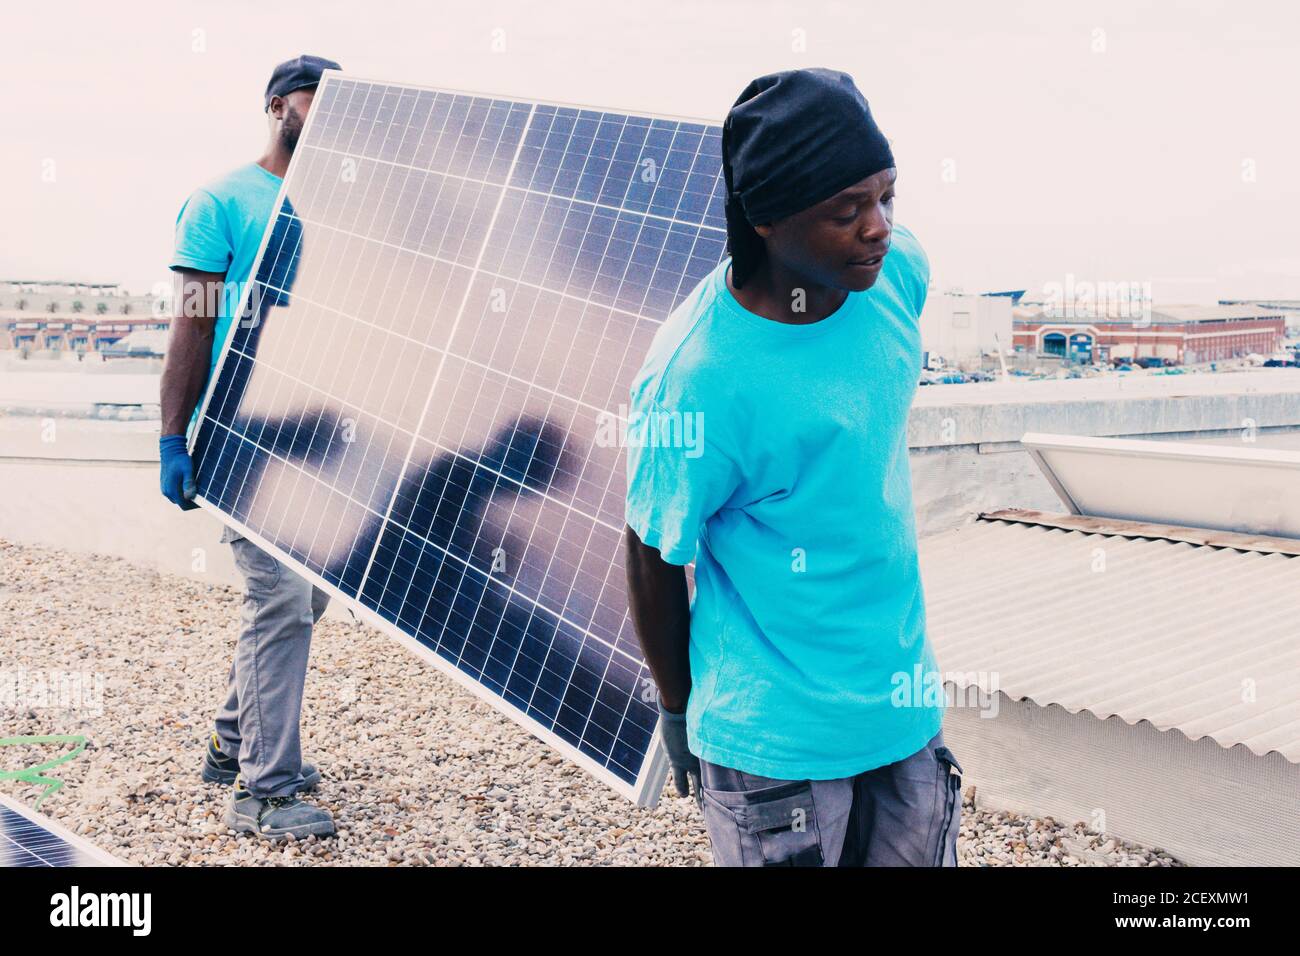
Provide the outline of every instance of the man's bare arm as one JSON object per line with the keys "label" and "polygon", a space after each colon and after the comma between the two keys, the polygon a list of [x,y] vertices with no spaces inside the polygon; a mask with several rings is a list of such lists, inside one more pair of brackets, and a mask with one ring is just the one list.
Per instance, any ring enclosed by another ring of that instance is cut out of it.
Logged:
{"label": "man's bare arm", "polygon": [[658,550],[643,543],[631,528],[626,527],[626,573],[631,617],[648,666],[655,681],[665,709],[676,714],[685,710],[691,687],[689,660],[690,609],[685,568],[664,561]]}
{"label": "man's bare arm", "polygon": [[160,385],[161,435],[184,435],[190,419],[206,388],[210,367],[215,325],[224,283],[225,274],[180,270],[174,275],[177,285],[174,300],[171,337],[163,365]]}

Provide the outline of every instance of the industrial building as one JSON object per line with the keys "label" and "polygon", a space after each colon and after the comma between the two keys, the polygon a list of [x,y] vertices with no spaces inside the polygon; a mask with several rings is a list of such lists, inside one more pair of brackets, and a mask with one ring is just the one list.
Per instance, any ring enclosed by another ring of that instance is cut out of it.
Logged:
{"label": "industrial building", "polygon": [[1014,344],[1018,350],[1088,362],[1106,363],[1118,358],[1159,358],[1170,364],[1182,365],[1244,357],[1253,353],[1266,356],[1282,347],[1286,333],[1286,311],[1259,305],[1171,305],[1152,308],[1148,314],[1131,317],[1058,317],[1040,306],[1020,305],[1013,310]]}
{"label": "industrial building", "polygon": [[920,318],[922,349],[931,355],[941,356],[949,366],[979,365],[983,356],[1010,348],[1012,344],[1012,317],[1013,299],[1006,295],[980,295],[955,292],[933,292],[928,296]]}
{"label": "industrial building", "polygon": [[169,312],[159,310],[155,296],[129,295],[116,284],[55,281],[0,280],[0,349],[39,351],[100,352],[135,331],[168,331],[170,324]]}
{"label": "industrial building", "polygon": [[1293,335],[1300,334],[1300,299],[1219,299],[1219,305],[1225,306],[1234,305],[1247,306],[1279,311],[1284,314],[1289,332]]}

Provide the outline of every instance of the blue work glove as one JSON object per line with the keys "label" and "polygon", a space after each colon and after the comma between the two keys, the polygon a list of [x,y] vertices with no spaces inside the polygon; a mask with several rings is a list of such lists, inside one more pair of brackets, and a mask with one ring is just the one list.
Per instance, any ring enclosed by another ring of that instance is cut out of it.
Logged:
{"label": "blue work glove", "polygon": [[166,498],[186,511],[200,507],[191,500],[197,493],[192,462],[187,450],[186,439],[184,435],[165,435],[160,437],[161,491]]}
{"label": "blue work glove", "polygon": [[698,804],[702,801],[702,793],[700,783],[700,761],[689,749],[687,740],[686,717],[685,713],[675,714],[665,709],[662,700],[658,700],[660,734],[670,766],[677,795],[684,797],[691,795],[690,780],[694,781],[695,795]]}

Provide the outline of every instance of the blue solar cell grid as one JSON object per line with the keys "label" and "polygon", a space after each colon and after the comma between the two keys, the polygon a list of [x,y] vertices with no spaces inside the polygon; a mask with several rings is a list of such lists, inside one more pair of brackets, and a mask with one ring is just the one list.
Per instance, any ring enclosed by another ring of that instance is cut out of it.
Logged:
{"label": "blue solar cell grid", "polygon": [[658,325],[725,255],[719,127],[392,85],[329,74],[319,89],[256,270],[252,293],[229,342],[193,445],[201,496],[294,562],[420,644],[497,704],[631,794],[642,790],[657,710],[627,612],[621,539],[625,480],[622,448],[601,438],[625,411],[627,389]]}
{"label": "blue solar cell grid", "polygon": [[83,852],[55,833],[5,806],[0,805],[0,867],[56,867],[85,865],[89,862]]}

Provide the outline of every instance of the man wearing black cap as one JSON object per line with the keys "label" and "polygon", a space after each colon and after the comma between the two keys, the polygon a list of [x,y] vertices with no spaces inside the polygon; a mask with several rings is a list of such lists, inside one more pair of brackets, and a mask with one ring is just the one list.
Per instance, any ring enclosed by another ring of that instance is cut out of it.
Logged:
{"label": "man wearing black cap", "polygon": [[[722,142],[730,255],[662,325],[632,386],[628,429],[627,570],[632,618],[659,692],[660,732],[680,796],[693,778],[719,865],[954,865],[960,814],[960,766],[942,740],[943,690],[926,632],[912,505],[905,423],[920,373],[919,316],[926,297],[930,266],[915,236],[893,222],[896,169],[891,150],[849,75],[811,68],[763,76],[747,86],[726,118]],[[683,566],[695,560],[695,597],[689,601]]]}
{"label": "man wearing black cap", "polygon": [[[340,69],[339,63],[306,54],[276,66],[264,94],[270,141],[263,156],[195,191],[182,206],[176,225],[174,254],[170,265],[177,277],[176,310],[161,382],[161,485],[163,495],[183,509],[194,508],[194,477],[185,434],[192,428],[252,269],[286,172],[324,69]],[[220,541],[229,543],[245,582],[242,626],[222,705],[206,745],[201,777],[207,781],[234,786],[225,821],[233,829],[266,837],[329,835],[335,830],[328,810],[302,802],[297,793],[315,788],[321,774],[301,759],[299,721],[312,627],[327,607],[328,596],[230,527],[226,527]]]}

